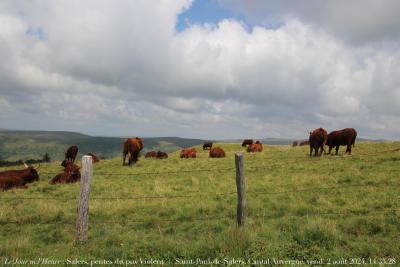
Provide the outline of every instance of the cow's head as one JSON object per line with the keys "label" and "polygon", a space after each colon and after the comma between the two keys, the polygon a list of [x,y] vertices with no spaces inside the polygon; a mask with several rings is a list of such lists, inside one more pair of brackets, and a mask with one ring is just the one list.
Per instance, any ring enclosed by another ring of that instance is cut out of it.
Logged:
{"label": "cow's head", "polygon": [[37,170],[39,169],[40,165],[40,164],[36,167],[28,166],[24,161],[24,165],[26,168],[26,173],[23,177],[23,178],[26,182],[30,182],[37,181],[39,180],[39,176]]}

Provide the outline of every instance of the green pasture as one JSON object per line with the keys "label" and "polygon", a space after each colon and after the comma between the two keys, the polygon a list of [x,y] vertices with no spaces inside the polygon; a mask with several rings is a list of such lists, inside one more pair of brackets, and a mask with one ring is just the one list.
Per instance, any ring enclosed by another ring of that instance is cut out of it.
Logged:
{"label": "green pasture", "polygon": [[[161,259],[168,263],[174,263],[178,259],[265,259],[269,258],[299,260],[324,259],[348,259],[352,258],[389,260],[400,255],[400,150],[400,142],[384,142],[380,143],[357,143],[351,156],[342,156],[345,148],[341,147],[338,156],[308,157],[308,147],[274,146],[265,146],[262,153],[249,154],[238,144],[218,144],[228,153],[225,159],[212,159],[198,147],[198,157],[194,159],[179,159],[179,152],[171,153],[166,160],[146,159],[142,156],[134,167],[122,166],[122,158],[116,158],[95,164],[90,197],[89,238],[87,244],[79,245],[75,243],[76,198],[79,190],[79,184],[49,185],[48,181],[62,169],[58,162],[40,165],[40,181],[29,185],[29,189],[18,189],[0,192],[0,257],[12,259],[18,258],[25,259],[46,257],[53,259]],[[236,225],[236,193],[234,155],[235,151],[243,151],[247,198],[247,224],[239,229]]]}

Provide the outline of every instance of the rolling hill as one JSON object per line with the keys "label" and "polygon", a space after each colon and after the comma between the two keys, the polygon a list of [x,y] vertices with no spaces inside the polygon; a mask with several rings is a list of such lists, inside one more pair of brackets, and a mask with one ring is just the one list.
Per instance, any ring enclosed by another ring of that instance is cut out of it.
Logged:
{"label": "rolling hill", "polygon": [[[119,137],[96,137],[74,132],[56,131],[28,131],[0,130],[0,159],[10,161],[33,159],[40,159],[45,153],[49,153],[50,157],[55,160],[59,160],[63,159],[65,150],[72,144],[78,145],[79,149],[78,158],[86,153],[91,152],[106,158],[121,157],[122,144],[125,138]],[[175,137],[155,137],[153,138],[144,138],[144,148],[143,152],[150,150],[160,150],[170,152],[178,150],[183,147],[187,147],[202,144],[204,140],[196,139],[191,139]]]}

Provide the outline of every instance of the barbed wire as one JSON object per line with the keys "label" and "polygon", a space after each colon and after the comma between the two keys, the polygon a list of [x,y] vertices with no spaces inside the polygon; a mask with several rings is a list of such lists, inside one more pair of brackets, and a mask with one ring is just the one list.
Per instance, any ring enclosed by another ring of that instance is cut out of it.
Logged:
{"label": "barbed wire", "polygon": [[[247,219],[263,219],[267,220],[276,219],[281,219],[285,217],[298,217],[303,218],[319,216],[321,217],[329,215],[353,217],[369,217],[384,214],[400,216],[396,214],[400,209],[382,209],[380,210],[371,212],[371,211],[366,212],[359,210],[355,210],[344,212],[313,212],[309,213],[299,214],[291,213],[293,214],[273,215],[268,215],[252,214],[247,216]],[[197,218],[189,216],[178,218],[180,219],[164,219],[154,218],[146,220],[138,220],[140,219],[133,220],[129,219],[119,220],[91,220],[89,224],[117,224],[142,223],[157,223],[162,222],[179,223],[198,221],[202,221],[221,220],[228,219],[233,220],[237,216],[234,214],[229,214],[224,216],[211,216],[197,217]],[[14,224],[21,225],[74,225],[76,221],[50,221],[46,222],[18,221],[0,221],[0,225]]]}
{"label": "barbed wire", "polygon": [[[280,191],[272,192],[269,190],[247,190],[246,193],[249,194],[258,194],[263,193],[267,195],[284,194],[306,192],[318,192],[322,190],[341,190],[353,187],[395,187],[400,186],[400,184],[396,183],[390,184],[348,184],[344,186],[318,187],[313,187],[305,188],[294,190]],[[232,192],[212,193],[195,194],[183,195],[143,195],[124,197],[90,197],[90,200],[128,200],[151,199],[162,199],[185,198],[193,198],[197,197],[208,198],[212,198],[221,196],[232,195],[237,194],[237,191],[230,191]],[[0,197],[0,200],[77,200],[77,197]],[[289,184],[283,185],[284,186],[291,185]]]}

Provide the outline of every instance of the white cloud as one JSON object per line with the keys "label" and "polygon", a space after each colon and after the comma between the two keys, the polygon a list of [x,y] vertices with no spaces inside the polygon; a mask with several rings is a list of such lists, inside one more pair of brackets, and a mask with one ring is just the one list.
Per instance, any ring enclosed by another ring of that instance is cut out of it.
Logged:
{"label": "white cloud", "polygon": [[400,20],[400,2],[396,0],[354,0],[350,1],[344,0],[323,1],[317,0],[282,0],[278,1],[270,0],[219,0],[221,5],[238,13],[245,15],[250,22],[275,27],[285,22],[286,19],[292,17],[323,28],[348,40],[358,43],[362,43],[371,41],[394,40],[399,40],[400,34],[399,30]]}
{"label": "white cloud", "polygon": [[[302,137],[310,130],[321,126],[330,130],[351,126],[361,130],[360,136],[391,138],[398,137],[400,130],[396,115],[400,115],[400,46],[393,42],[368,42],[360,46],[351,45],[331,31],[299,18],[285,17],[282,25],[274,30],[256,26],[249,31],[242,23],[232,19],[224,20],[216,25],[193,25],[178,34],[174,27],[179,13],[190,6],[190,1],[84,1],[57,1],[9,1],[0,5],[0,54],[6,60],[0,61],[0,107],[13,106],[13,110],[7,108],[9,116],[1,118],[5,127],[15,128],[15,118],[25,122],[24,127],[38,127],[35,121],[41,121],[40,128],[84,131],[93,134],[144,135],[158,136],[173,135],[209,138],[266,137]],[[27,29],[42,29],[44,36],[27,34]]]}

